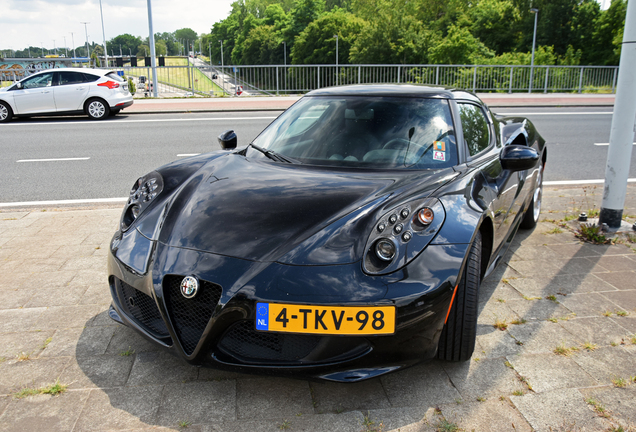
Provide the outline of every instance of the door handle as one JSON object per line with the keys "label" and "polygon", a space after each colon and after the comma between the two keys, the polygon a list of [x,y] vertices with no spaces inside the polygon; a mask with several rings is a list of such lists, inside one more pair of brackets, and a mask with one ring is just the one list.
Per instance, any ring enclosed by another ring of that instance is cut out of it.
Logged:
{"label": "door handle", "polygon": [[42,93],[47,93],[51,92],[48,90],[44,90],[46,91],[42,91]]}
{"label": "door handle", "polygon": [[84,90],[83,86],[82,88],[78,88],[76,89],[77,91]]}

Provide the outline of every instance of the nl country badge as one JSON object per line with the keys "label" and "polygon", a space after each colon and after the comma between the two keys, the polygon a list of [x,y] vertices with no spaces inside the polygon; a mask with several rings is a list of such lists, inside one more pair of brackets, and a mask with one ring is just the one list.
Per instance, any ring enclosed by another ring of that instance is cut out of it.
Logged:
{"label": "nl country badge", "polygon": [[434,141],[433,144],[433,149],[434,151],[438,151],[445,152],[445,142],[441,141]]}

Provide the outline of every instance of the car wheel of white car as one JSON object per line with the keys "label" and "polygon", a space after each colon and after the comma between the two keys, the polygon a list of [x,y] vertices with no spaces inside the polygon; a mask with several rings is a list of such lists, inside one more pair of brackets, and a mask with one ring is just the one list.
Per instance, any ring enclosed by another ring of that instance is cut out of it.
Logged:
{"label": "car wheel of white car", "polygon": [[11,107],[7,104],[3,102],[0,102],[0,122],[9,122],[12,118],[13,117],[13,113]]}
{"label": "car wheel of white car", "polygon": [[91,119],[101,120],[109,116],[110,109],[107,103],[100,99],[90,99],[86,104],[86,112]]}

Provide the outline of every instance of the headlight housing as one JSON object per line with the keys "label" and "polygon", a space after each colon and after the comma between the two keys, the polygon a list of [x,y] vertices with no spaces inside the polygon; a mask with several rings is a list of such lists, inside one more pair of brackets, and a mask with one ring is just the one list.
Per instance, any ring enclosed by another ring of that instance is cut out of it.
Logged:
{"label": "headlight housing", "polygon": [[133,223],[145,210],[162,191],[164,186],[163,178],[156,170],[144,176],[139,178],[134,184],[130,191],[130,195],[122,215],[120,223],[120,227],[123,232],[127,231]]}
{"label": "headlight housing", "polygon": [[427,198],[400,205],[383,214],[376,222],[366,244],[363,266],[366,272],[372,274],[386,274],[397,270],[407,264],[413,259],[430,243],[441,227],[445,219],[445,211],[441,202],[435,198]]}

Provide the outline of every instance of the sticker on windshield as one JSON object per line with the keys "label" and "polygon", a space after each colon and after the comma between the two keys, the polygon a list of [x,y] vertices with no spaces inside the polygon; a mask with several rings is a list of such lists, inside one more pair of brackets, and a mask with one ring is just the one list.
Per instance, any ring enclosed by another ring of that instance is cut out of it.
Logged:
{"label": "sticker on windshield", "polygon": [[438,151],[445,152],[445,142],[441,141],[434,141],[433,144],[434,147],[433,148],[434,151]]}
{"label": "sticker on windshield", "polygon": [[434,151],[433,156],[433,158],[434,160],[445,161],[445,152],[439,151]]}

